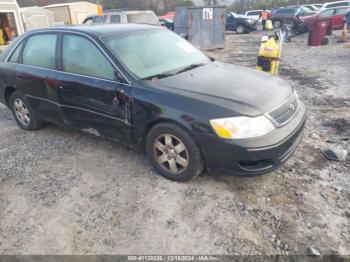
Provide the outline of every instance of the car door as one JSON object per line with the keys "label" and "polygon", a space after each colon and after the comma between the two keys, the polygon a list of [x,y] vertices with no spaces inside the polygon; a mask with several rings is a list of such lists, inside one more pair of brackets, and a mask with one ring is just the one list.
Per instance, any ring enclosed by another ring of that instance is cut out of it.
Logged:
{"label": "car door", "polygon": [[344,17],[347,10],[346,8],[338,8],[334,10],[336,11],[335,12],[332,18],[332,22],[333,28],[338,29],[342,28],[344,25]]}
{"label": "car door", "polygon": [[61,112],[58,105],[57,88],[58,88],[56,78],[57,74],[56,67],[56,59],[58,35],[55,33],[42,33],[29,36],[25,39],[23,50],[22,48],[19,61],[15,68],[15,78],[16,88],[23,93],[33,110],[35,111],[38,118],[59,124],[63,121]]}
{"label": "car door", "polygon": [[234,18],[232,14],[230,13],[226,13],[226,30],[230,30],[230,31],[234,30]]}
{"label": "car door", "polygon": [[330,10],[326,10],[320,13],[319,16],[321,19],[324,18],[331,18],[332,20],[332,26],[334,29],[333,18],[333,17],[335,9],[328,9]]}
{"label": "car door", "polygon": [[60,71],[57,76],[59,84],[59,99],[66,124],[78,129],[98,136],[102,136],[121,141],[127,143],[131,143],[131,126],[130,105],[131,85],[124,82],[125,80],[115,67],[103,50],[92,38],[83,35],[66,33],[61,35],[60,58]]}

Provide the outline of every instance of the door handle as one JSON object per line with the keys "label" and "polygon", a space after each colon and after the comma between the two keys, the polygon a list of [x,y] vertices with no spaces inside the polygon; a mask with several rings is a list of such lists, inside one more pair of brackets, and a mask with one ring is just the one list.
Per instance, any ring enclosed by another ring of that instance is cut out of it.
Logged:
{"label": "door handle", "polygon": [[21,74],[17,74],[16,76],[20,79],[24,79],[28,76]]}
{"label": "door handle", "polygon": [[117,88],[115,91],[115,96],[113,100],[113,105],[114,107],[118,107],[124,104],[123,98],[122,98],[124,94],[124,89],[120,88]]}
{"label": "door handle", "polygon": [[59,88],[59,89],[64,90],[71,90],[71,87],[67,86],[60,85]]}

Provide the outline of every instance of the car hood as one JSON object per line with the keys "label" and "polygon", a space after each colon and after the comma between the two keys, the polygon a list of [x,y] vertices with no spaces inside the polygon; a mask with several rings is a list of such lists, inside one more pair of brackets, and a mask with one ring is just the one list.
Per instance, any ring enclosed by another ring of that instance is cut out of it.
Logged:
{"label": "car hood", "polygon": [[219,62],[214,62],[174,76],[158,80],[157,85],[191,97],[196,99],[200,99],[206,102],[213,103],[233,110],[241,115],[254,116],[263,114],[275,108],[283,103],[292,94],[293,89],[289,83],[281,78],[272,76],[264,72],[259,71],[235,65]]}
{"label": "car hood", "polygon": [[252,18],[246,15],[241,14],[237,14],[239,15],[236,15],[236,18],[248,19],[252,19]]}

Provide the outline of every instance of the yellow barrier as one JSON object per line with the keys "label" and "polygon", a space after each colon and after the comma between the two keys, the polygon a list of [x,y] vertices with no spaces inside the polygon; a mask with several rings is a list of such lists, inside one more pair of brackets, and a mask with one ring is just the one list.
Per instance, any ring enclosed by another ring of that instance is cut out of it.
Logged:
{"label": "yellow barrier", "polygon": [[5,41],[3,32],[0,28],[0,45],[5,45]]}
{"label": "yellow barrier", "polygon": [[270,37],[267,41],[263,41],[260,47],[256,69],[259,70],[267,72],[273,75],[276,75],[278,71],[278,67],[281,53],[281,49],[279,43],[273,38],[275,37]]}

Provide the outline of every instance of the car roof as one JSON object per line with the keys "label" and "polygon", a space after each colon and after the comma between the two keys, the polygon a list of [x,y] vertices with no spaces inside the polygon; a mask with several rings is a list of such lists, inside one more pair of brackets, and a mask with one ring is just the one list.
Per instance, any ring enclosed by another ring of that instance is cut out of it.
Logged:
{"label": "car roof", "polygon": [[118,14],[118,15],[125,14],[125,15],[132,14],[153,14],[155,13],[151,10],[115,10],[111,9],[113,10],[106,10],[104,11],[104,15],[111,14],[109,15]]}
{"label": "car roof", "polygon": [[323,6],[327,6],[331,4],[343,3],[347,3],[350,2],[350,0],[343,0],[341,1],[337,1],[324,3]]}
{"label": "car roof", "polygon": [[326,8],[321,10],[317,10],[321,12],[319,13],[324,12],[329,10],[342,9],[349,9],[349,7],[345,6],[337,6],[339,7],[334,7]]}
{"label": "car roof", "polygon": [[51,31],[60,31],[71,32],[84,33],[98,37],[105,35],[116,34],[120,34],[132,32],[137,32],[146,30],[157,29],[163,29],[157,26],[145,24],[135,24],[129,23],[127,24],[101,24],[85,25],[71,26],[67,26],[51,27],[43,29],[39,29],[30,31],[30,33],[38,32],[36,33]]}

